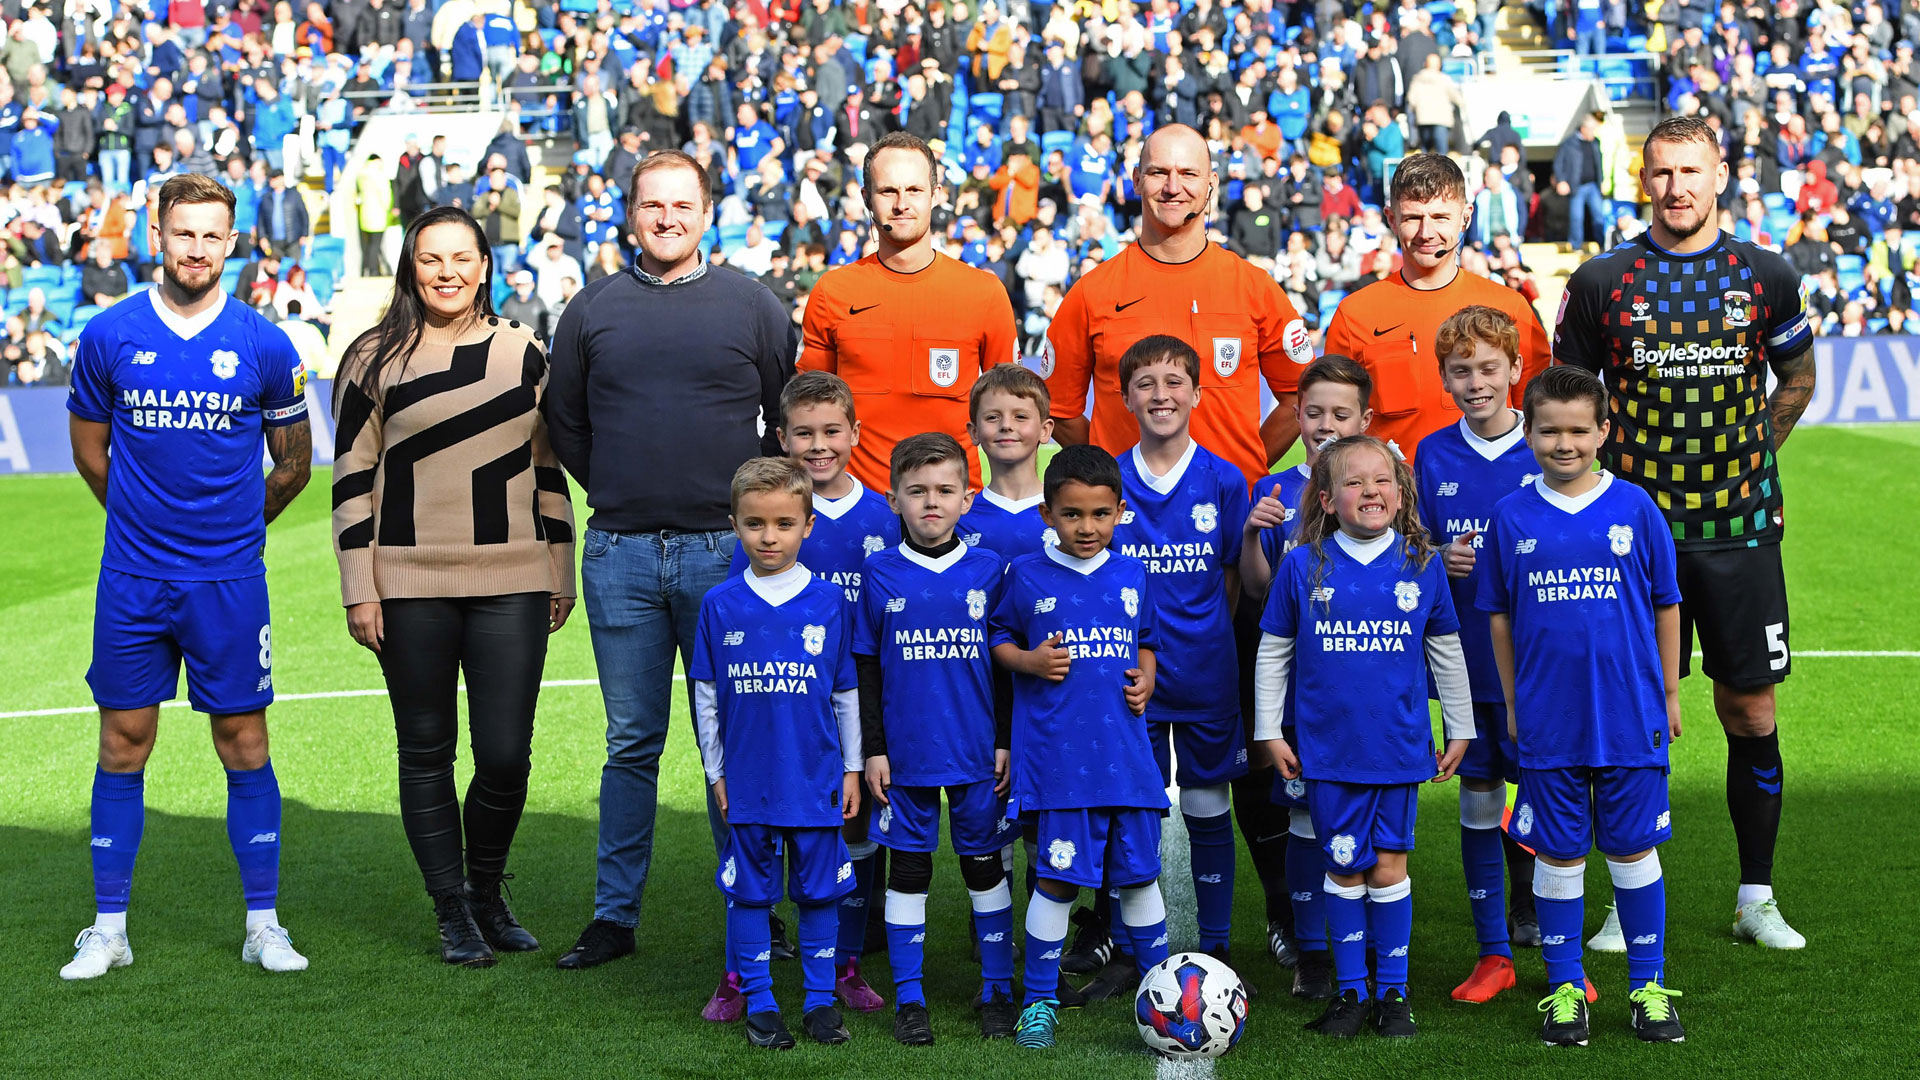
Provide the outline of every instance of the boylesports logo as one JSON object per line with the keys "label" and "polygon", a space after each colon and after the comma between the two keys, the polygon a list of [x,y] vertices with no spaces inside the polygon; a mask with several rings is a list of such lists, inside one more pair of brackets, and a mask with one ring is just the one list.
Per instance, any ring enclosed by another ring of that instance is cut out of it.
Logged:
{"label": "boylesports logo", "polygon": [[744,631],[727,631],[723,637],[723,646],[738,646],[744,643]]}
{"label": "boylesports logo", "polygon": [[824,647],[825,626],[816,624],[803,625],[802,638],[803,649],[810,655],[820,655]]}
{"label": "boylesports logo", "polygon": [[1128,617],[1137,617],[1139,608],[1139,596],[1137,590],[1130,587],[1123,587],[1120,592],[1123,607]]}
{"label": "boylesports logo", "polygon": [[236,353],[230,350],[217,350],[210,356],[210,363],[214,374],[222,380],[231,379],[236,375],[239,359]]}
{"label": "boylesports logo", "polygon": [[1529,803],[1521,803],[1516,810],[1513,820],[1513,826],[1514,832],[1520,835],[1530,835],[1534,824],[1534,811]]}
{"label": "boylesports logo", "polygon": [[1191,517],[1196,530],[1203,533],[1210,533],[1216,530],[1218,523],[1216,504],[1211,503],[1200,503],[1192,507]]}
{"label": "boylesports logo", "polygon": [[1533,553],[1537,546],[1537,540],[1534,538],[1523,538],[1516,543],[1515,554],[1525,555]]}
{"label": "boylesports logo", "polygon": [[1696,342],[1674,343],[1670,342],[1651,346],[1637,339],[1633,342],[1632,363],[1637,368],[1660,367],[1720,362],[1732,362],[1745,363],[1751,351],[1748,345],[1741,343],[1730,345],[1706,345]]}
{"label": "boylesports logo", "polygon": [[1458,493],[1459,485],[1457,482],[1443,482],[1438,485],[1437,492],[1438,496],[1453,496]]}
{"label": "boylesports logo", "polygon": [[1064,839],[1056,839],[1051,842],[1048,851],[1048,862],[1051,867],[1057,870],[1065,870],[1070,867],[1077,853],[1077,849],[1072,841]]}
{"label": "boylesports logo", "polygon": [[899,613],[904,611],[906,600],[903,596],[886,599],[885,606],[886,613]]}
{"label": "boylesports logo", "polygon": [[1411,581],[1403,581],[1395,583],[1394,594],[1398,608],[1404,612],[1412,612],[1417,608],[1420,600],[1421,591],[1418,583]]}
{"label": "boylesports logo", "polygon": [[1633,530],[1630,525],[1620,524],[1610,525],[1608,532],[1609,545],[1612,553],[1620,557],[1626,557],[1631,551],[1633,535]]}
{"label": "boylesports logo", "polygon": [[1331,857],[1337,865],[1344,866],[1350,865],[1354,860],[1357,849],[1357,843],[1355,837],[1350,834],[1336,834],[1329,843],[1329,852]]}
{"label": "boylesports logo", "polygon": [[967,591],[966,598],[969,617],[976,620],[983,618],[986,612],[986,595],[984,590],[975,589]]}
{"label": "boylesports logo", "polygon": [[1033,607],[1034,614],[1045,614],[1054,611],[1057,605],[1057,597],[1048,596],[1038,599]]}

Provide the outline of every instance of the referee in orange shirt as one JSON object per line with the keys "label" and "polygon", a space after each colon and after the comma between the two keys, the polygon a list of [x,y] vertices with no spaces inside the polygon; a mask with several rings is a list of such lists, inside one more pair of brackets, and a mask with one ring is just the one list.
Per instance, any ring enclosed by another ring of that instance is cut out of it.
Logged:
{"label": "referee in orange shirt", "polygon": [[[1202,357],[1201,398],[1190,419],[1194,440],[1242,469],[1250,481],[1266,473],[1295,435],[1292,409],[1274,411],[1262,426],[1259,387],[1263,379],[1275,393],[1294,388],[1299,373],[1314,358],[1308,330],[1273,278],[1238,256],[1208,242],[1206,217],[1217,183],[1204,138],[1185,124],[1159,127],[1146,141],[1134,178],[1144,209],[1137,241],[1075,282],[1051,323],[1041,373],[1049,385],[1056,438],[1062,445],[1090,442],[1118,455],[1139,441],[1136,422],[1125,406],[1119,384],[1119,358],[1132,344],[1149,335],[1168,334],[1185,340]],[[1091,422],[1084,415],[1090,384],[1094,395]]]}
{"label": "referee in orange shirt", "polygon": [[[806,303],[799,369],[833,371],[848,383],[854,395],[860,435],[849,468],[858,481],[877,491],[888,490],[890,454],[896,442],[928,430],[947,433],[972,450],[967,433],[969,392],[980,373],[997,364],[1017,360],[1014,314],[1004,285],[996,277],[936,252],[930,225],[940,181],[937,157],[922,139],[901,131],[882,136],[865,159],[862,190],[877,234],[878,252],[822,275]],[[981,486],[979,454],[969,453],[970,483]]]}
{"label": "referee in orange shirt", "polygon": [[[1325,353],[1349,356],[1365,366],[1373,380],[1373,420],[1367,433],[1389,442],[1410,462],[1422,437],[1461,419],[1462,414],[1442,386],[1433,343],[1440,324],[1466,306],[1483,305],[1508,313],[1519,329],[1523,379],[1511,389],[1510,404],[1519,407],[1526,382],[1551,363],[1551,342],[1529,300],[1504,284],[1462,270],[1456,255],[1470,217],[1464,174],[1448,156],[1433,153],[1417,153],[1404,158],[1393,176],[1386,215],[1401,248],[1403,261],[1399,272],[1356,290],[1341,301],[1326,330]],[[1279,410],[1292,414],[1297,386],[1289,382]]]}
{"label": "referee in orange shirt", "polygon": [[[1051,323],[1040,371],[1049,384],[1056,439],[1063,445],[1090,442],[1118,455],[1139,442],[1137,422],[1125,406],[1119,381],[1119,358],[1133,344],[1149,335],[1168,334],[1186,341],[1201,357],[1200,399],[1189,421],[1194,440],[1253,478],[1263,475],[1295,436],[1293,410],[1277,410],[1261,423],[1260,382],[1279,392],[1314,358],[1308,330],[1274,279],[1240,257],[1208,242],[1206,217],[1218,184],[1206,143],[1190,126],[1168,124],[1147,139],[1134,178],[1144,208],[1137,241],[1075,282]],[[1288,812],[1271,804],[1272,770],[1265,762],[1232,782],[1232,805],[1266,897],[1269,951],[1282,963],[1291,963],[1291,903],[1284,883]],[[1235,611],[1244,719],[1251,717],[1251,649],[1257,642],[1257,604],[1244,600]],[[1133,960],[1121,956],[1101,970],[1085,991],[1092,998],[1108,997],[1131,985]],[[1081,934],[1067,969],[1084,970],[1094,962],[1097,934]],[[1103,895],[1096,900],[1094,929],[1110,924]],[[1182,811],[1213,817],[1223,812],[1196,803]],[[1090,387],[1094,398],[1090,422],[1084,415]]]}

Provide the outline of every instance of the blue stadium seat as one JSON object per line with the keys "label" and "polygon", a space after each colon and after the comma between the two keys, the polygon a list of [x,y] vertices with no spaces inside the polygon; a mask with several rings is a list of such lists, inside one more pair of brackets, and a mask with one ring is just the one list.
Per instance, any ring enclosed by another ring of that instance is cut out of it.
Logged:
{"label": "blue stadium seat", "polygon": [[232,293],[238,285],[243,264],[229,259],[223,268],[221,279],[221,287],[224,292]]}
{"label": "blue stadium seat", "polygon": [[51,266],[26,267],[22,273],[22,285],[28,288],[35,287],[50,288],[62,284],[66,275],[61,267]]}
{"label": "blue stadium seat", "polygon": [[325,250],[337,251],[343,255],[346,249],[346,237],[330,234],[323,234],[309,238],[308,247],[310,252],[319,252]]}
{"label": "blue stadium seat", "polygon": [[77,304],[81,298],[80,285],[76,283],[61,283],[44,289],[50,307],[57,301]]}
{"label": "blue stadium seat", "polygon": [[1890,325],[1888,319],[1875,317],[1869,320],[1867,325],[1869,330],[1874,333],[1885,333]]}
{"label": "blue stadium seat", "polygon": [[1065,154],[1071,154],[1076,137],[1073,131],[1053,131],[1041,134],[1040,143],[1043,157],[1047,157],[1057,150]]}
{"label": "blue stadium seat", "polygon": [[310,289],[320,301],[322,305],[330,305],[335,286],[335,278],[333,272],[309,270],[308,275],[308,284]]}
{"label": "blue stadium seat", "polygon": [[23,287],[14,289],[7,293],[5,300],[4,312],[8,315],[16,314],[25,309],[29,301],[29,290]]}
{"label": "blue stadium seat", "polygon": [[575,13],[591,13],[597,9],[597,4],[592,0],[561,0],[560,10]]}
{"label": "blue stadium seat", "polygon": [[63,269],[63,279],[64,283],[76,284],[80,282],[82,276],[83,268],[80,263],[69,263]]}
{"label": "blue stadium seat", "polygon": [[322,271],[338,275],[344,267],[344,260],[341,253],[333,250],[321,250],[311,253],[302,265],[308,269],[310,273]]}
{"label": "blue stadium seat", "polygon": [[70,322],[77,306],[77,297],[62,296],[58,298],[50,297],[47,302],[47,310],[53,317],[55,322],[65,324]]}
{"label": "blue stadium seat", "polygon": [[843,39],[843,45],[859,66],[864,69],[867,56],[868,40],[866,36],[858,34],[847,34]]}
{"label": "blue stadium seat", "polygon": [[1345,290],[1330,289],[1322,292],[1319,297],[1320,324],[1323,328],[1330,324],[1335,311],[1347,294]]}
{"label": "blue stadium seat", "polygon": [[1433,17],[1433,21],[1437,24],[1444,24],[1451,20],[1457,5],[1451,0],[1430,0],[1423,5],[1423,9]]}
{"label": "blue stadium seat", "polygon": [[104,309],[96,305],[86,304],[74,308],[68,321],[70,328],[77,331],[82,328]]}
{"label": "blue stadium seat", "polygon": [[784,220],[770,220],[764,222],[762,226],[763,237],[778,242],[782,238],[788,226],[788,222]]}
{"label": "blue stadium seat", "polygon": [[1769,210],[1783,210],[1789,208],[1789,203],[1785,195],[1780,192],[1764,192],[1761,197],[1763,205]]}
{"label": "blue stadium seat", "polygon": [[1858,255],[1838,255],[1835,262],[1840,288],[1845,291],[1860,287],[1864,280],[1865,259]]}
{"label": "blue stadium seat", "polygon": [[1004,104],[1003,94],[995,93],[979,93],[971,96],[968,105],[968,115],[971,126],[977,127],[980,122],[991,121],[997,124],[1002,115]]}

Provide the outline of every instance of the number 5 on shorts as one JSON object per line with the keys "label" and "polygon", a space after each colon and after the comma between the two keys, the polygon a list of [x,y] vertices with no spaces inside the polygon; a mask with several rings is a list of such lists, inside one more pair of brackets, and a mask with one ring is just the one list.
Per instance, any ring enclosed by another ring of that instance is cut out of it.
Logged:
{"label": "number 5 on shorts", "polygon": [[1776,671],[1784,669],[1788,665],[1790,658],[1789,648],[1785,638],[1785,623],[1769,623],[1765,628],[1768,651],[1770,656],[1770,668]]}

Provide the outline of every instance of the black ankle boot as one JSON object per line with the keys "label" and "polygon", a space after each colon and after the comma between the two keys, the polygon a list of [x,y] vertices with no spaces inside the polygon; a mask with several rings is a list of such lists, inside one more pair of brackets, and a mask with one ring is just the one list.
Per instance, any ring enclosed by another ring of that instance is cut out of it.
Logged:
{"label": "black ankle boot", "polygon": [[443,961],[449,964],[474,967],[491,967],[496,961],[494,951],[483,938],[466,899],[464,889],[454,889],[432,895],[441,940]]}
{"label": "black ankle boot", "polygon": [[502,892],[504,880],[510,879],[512,874],[499,878],[489,879],[474,877],[466,885],[466,898],[472,912],[474,920],[486,942],[496,950],[507,952],[530,952],[539,950],[539,942],[514,917]]}

